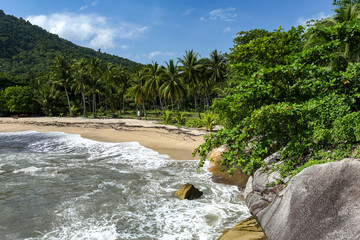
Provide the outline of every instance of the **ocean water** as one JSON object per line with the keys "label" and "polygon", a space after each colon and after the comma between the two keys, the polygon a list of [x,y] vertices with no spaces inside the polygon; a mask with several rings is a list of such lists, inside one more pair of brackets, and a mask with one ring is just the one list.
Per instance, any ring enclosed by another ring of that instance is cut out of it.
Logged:
{"label": "ocean water", "polygon": [[[197,161],[186,161],[172,160],[166,155],[162,155],[137,143],[106,143],[89,140],[76,135],[54,132],[47,133],[29,132],[0,133],[0,239],[127,239],[205,239],[217,239],[220,235],[219,231],[232,227],[239,221],[249,216],[248,209],[239,199],[240,193],[236,187],[212,182],[210,173],[204,169],[200,173],[196,172]],[[173,194],[186,182],[192,183],[205,193],[200,199],[190,201],[177,199]]]}

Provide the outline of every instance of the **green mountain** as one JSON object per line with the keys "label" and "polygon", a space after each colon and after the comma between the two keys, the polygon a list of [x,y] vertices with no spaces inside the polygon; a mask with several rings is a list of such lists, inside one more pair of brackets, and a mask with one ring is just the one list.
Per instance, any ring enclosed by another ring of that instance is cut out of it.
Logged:
{"label": "green mountain", "polygon": [[60,54],[69,59],[91,58],[93,56],[97,57],[105,61],[116,64],[120,64],[125,67],[132,69],[142,64],[140,64],[124,58],[93,50],[93,49],[77,46],[71,42],[61,38],[58,35],[52,34],[41,28],[21,18],[19,19],[13,16],[4,14],[4,11],[0,10],[0,75],[17,76],[24,76],[44,74],[49,71],[48,66],[50,66],[56,55]]}

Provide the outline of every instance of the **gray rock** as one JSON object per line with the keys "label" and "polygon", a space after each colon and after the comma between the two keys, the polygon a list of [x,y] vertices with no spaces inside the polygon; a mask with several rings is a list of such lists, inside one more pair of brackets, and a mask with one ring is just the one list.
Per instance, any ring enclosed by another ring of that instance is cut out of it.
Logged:
{"label": "gray rock", "polygon": [[244,197],[247,205],[251,213],[255,215],[261,210],[268,206],[270,202],[272,202],[277,195],[282,189],[284,185],[281,184],[274,186],[278,179],[282,179],[280,173],[276,171],[272,172],[267,172],[263,169],[260,169],[255,172],[254,176],[249,178],[244,193]]}
{"label": "gray rock", "polygon": [[269,156],[262,161],[266,164],[270,164],[275,163],[281,159],[281,153],[277,152],[275,153],[274,153]]}
{"label": "gray rock", "polygon": [[[314,239],[318,240],[349,239],[360,239],[360,161],[355,159],[345,159],[341,161],[308,167],[291,179],[287,187],[277,193],[273,200],[265,197],[266,189],[260,189],[260,185],[255,185],[264,182],[264,178],[261,174],[259,180],[255,174],[252,183],[249,183],[249,189],[247,189],[245,199],[251,212],[255,215],[269,240],[303,240]],[[263,204],[267,201],[267,205]]]}

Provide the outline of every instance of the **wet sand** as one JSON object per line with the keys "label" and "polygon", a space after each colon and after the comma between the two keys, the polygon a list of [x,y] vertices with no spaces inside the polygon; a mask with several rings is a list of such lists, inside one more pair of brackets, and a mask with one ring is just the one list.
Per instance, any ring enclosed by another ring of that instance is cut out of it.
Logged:
{"label": "wet sand", "polygon": [[138,142],[143,146],[154,150],[162,154],[166,154],[173,159],[180,160],[184,160],[199,159],[199,156],[193,157],[192,153],[196,147],[203,143],[203,137],[207,131],[190,128],[187,128],[158,124],[154,121],[139,120],[133,119],[99,119],[77,118],[41,117],[37,118],[20,118],[16,119],[10,118],[0,118],[0,132],[14,132],[27,131],[50,132],[63,132],[71,134],[78,134],[85,138],[103,142]]}

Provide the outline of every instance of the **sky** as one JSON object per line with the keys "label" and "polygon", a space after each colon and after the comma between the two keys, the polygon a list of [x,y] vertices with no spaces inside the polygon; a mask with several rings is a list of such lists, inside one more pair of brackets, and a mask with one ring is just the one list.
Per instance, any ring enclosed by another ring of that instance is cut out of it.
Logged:
{"label": "sky", "polygon": [[307,20],[325,18],[334,15],[332,0],[177,0],[38,0],[0,0],[0,8],[7,14],[22,18],[76,44],[129,59],[133,61],[145,64],[156,62],[164,66],[166,60],[182,58],[187,50],[193,50],[198,53],[200,57],[208,57],[211,52],[216,49],[222,53],[229,52],[233,45],[233,40],[238,32],[254,29],[264,29],[272,31],[280,27],[287,30],[294,26],[305,24]]}

